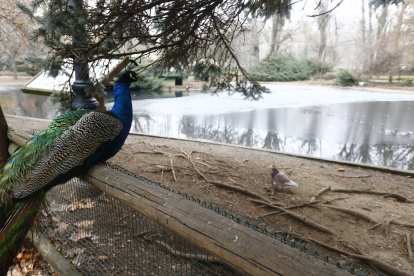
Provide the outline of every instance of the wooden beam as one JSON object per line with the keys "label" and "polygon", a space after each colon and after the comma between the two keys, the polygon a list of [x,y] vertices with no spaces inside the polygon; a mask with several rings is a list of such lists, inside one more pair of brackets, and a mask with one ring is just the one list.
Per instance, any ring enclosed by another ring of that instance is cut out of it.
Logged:
{"label": "wooden beam", "polygon": [[7,138],[7,133],[8,127],[7,122],[3,113],[1,106],[0,107],[0,167],[3,167],[7,160],[9,156],[8,149],[9,142]]}
{"label": "wooden beam", "polygon": [[244,275],[344,275],[350,275],[346,272],[318,258],[287,245],[271,237],[239,224],[175,193],[138,179],[106,166],[98,164],[80,177],[105,193],[123,202],[134,209],[207,252]]}
{"label": "wooden beam", "polygon": [[[177,194],[98,163],[79,178],[91,184],[98,189],[119,200],[145,216],[157,222],[169,230],[197,246],[244,275],[282,275],[286,276],[331,275],[346,276],[350,274],[339,268],[307,253],[301,251],[283,243],[274,238],[237,223]],[[14,139],[13,141],[22,143],[23,141]]]}
{"label": "wooden beam", "polygon": [[61,253],[57,251],[53,244],[43,235],[40,232],[31,230],[27,235],[33,242],[37,249],[49,264],[59,276],[82,276],[70,263]]}

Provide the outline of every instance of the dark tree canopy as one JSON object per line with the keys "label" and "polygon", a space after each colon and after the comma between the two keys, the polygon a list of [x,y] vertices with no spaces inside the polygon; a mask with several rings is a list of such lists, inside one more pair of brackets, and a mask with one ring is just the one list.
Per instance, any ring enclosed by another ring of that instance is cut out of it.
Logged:
{"label": "dark tree canopy", "polygon": [[[291,0],[195,0],[191,1],[183,0],[98,0],[94,6],[85,6],[82,0],[33,0],[30,8],[20,4],[21,9],[33,19],[39,26],[33,33],[33,39],[41,39],[49,48],[47,68],[52,75],[56,75],[64,63],[72,63],[75,56],[79,62],[95,63],[99,60],[118,58],[134,55],[140,58],[151,57],[155,61],[148,66],[158,71],[165,71],[173,68],[178,71],[191,72],[197,76],[209,74],[212,85],[221,88],[230,88],[230,81],[236,81],[236,90],[243,93],[246,97],[256,99],[264,89],[256,83],[240,65],[232,48],[233,39],[244,34],[244,22],[250,16],[268,17],[275,12],[286,14],[290,8]],[[76,42],[72,42],[72,37],[76,38]]]}
{"label": "dark tree canopy", "polygon": [[[19,7],[35,21],[39,27],[33,31],[32,39],[43,41],[49,49],[46,67],[54,77],[65,63],[73,63],[75,56],[78,63],[89,63],[92,69],[99,60],[106,60],[134,55],[138,64],[140,59],[150,57],[153,61],[145,70],[151,69],[155,72],[164,72],[173,68],[179,72],[187,72],[199,77],[208,75],[212,85],[220,89],[227,88],[244,94],[246,98],[257,99],[266,90],[255,81],[241,66],[232,47],[233,39],[244,36],[246,21],[249,17],[268,19],[275,13],[286,17],[290,16],[291,6],[304,0],[184,0],[105,0],[89,1],[90,5],[85,5],[82,0],[32,0],[30,7],[19,3]],[[399,2],[402,0],[375,0],[373,2]],[[338,7],[344,0],[336,0]],[[97,89],[91,89],[91,93],[95,93]],[[236,80],[236,85],[230,85]]]}
{"label": "dark tree canopy", "polygon": [[384,6],[385,4],[390,5],[395,4],[393,5],[397,5],[401,3],[404,3],[404,0],[372,0],[368,3],[375,8],[378,8]]}

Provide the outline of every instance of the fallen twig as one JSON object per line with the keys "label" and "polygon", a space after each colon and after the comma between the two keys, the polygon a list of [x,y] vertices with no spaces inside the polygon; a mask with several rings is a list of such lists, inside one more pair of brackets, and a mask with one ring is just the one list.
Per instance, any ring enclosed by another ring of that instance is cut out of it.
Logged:
{"label": "fallen twig", "polygon": [[316,244],[324,247],[332,251],[335,251],[344,255],[350,255],[350,253],[335,247],[333,247],[324,243],[319,241],[312,238],[308,238],[308,240]]}
{"label": "fallen twig", "polygon": [[[318,203],[322,202],[320,201],[313,201],[315,202],[310,202],[297,205],[287,207],[283,208],[286,210],[287,209],[291,209],[303,207]],[[261,216],[261,218],[272,215],[282,213],[282,211],[274,211],[276,212],[272,212],[259,216],[259,219]],[[254,202],[256,202],[255,200]]]}
{"label": "fallen twig", "polygon": [[388,240],[389,238],[389,227],[391,223],[394,223],[392,222],[394,221],[391,220],[387,221],[387,222],[385,226],[385,235]]}
{"label": "fallen twig", "polygon": [[245,187],[247,185],[241,184],[239,183],[229,177],[227,178],[235,184],[238,185]]}
{"label": "fallen twig", "polygon": [[243,188],[237,187],[227,184],[215,181],[209,181],[209,183],[213,184],[230,189],[238,191],[251,196],[264,200],[269,203],[271,202],[270,200],[256,193],[255,193]]}
{"label": "fallen twig", "polygon": [[412,275],[395,267],[377,259],[366,255],[357,255],[352,254],[348,256],[351,258],[356,258],[368,261],[372,263],[373,265],[377,266],[381,269],[395,276],[410,276]]}
{"label": "fallen twig", "polygon": [[174,252],[174,256],[175,255],[182,257],[190,258],[196,260],[201,260],[209,262],[219,262],[218,260],[212,257],[209,257],[205,255],[200,255],[188,253],[184,253],[180,251],[175,248],[173,248],[165,243],[161,241],[157,240],[151,240],[154,242],[160,245],[166,249],[172,252]]}
{"label": "fallen twig", "polygon": [[414,203],[414,201],[411,200],[401,195],[392,193],[385,192],[375,191],[368,189],[331,189],[331,192],[350,193],[357,193],[370,194],[381,195],[385,197],[392,197],[397,199],[398,201],[410,203]]}
{"label": "fallen twig", "polygon": [[194,168],[201,177],[208,183],[210,182],[197,168],[195,164],[192,160],[191,155],[192,152],[190,150],[190,153],[188,154],[184,151],[181,149],[181,150],[187,157],[188,161],[190,161]]}
{"label": "fallen twig", "polygon": [[413,254],[411,248],[411,241],[410,234],[408,231],[406,234],[406,240],[407,244],[408,258],[410,263],[414,262],[414,259]]}
{"label": "fallen twig", "polygon": [[171,157],[171,168],[172,172],[175,182],[179,182],[177,180],[173,166],[173,160]]}
{"label": "fallen twig", "polygon": [[312,221],[306,217],[287,210],[283,208],[264,202],[262,202],[255,200],[250,200],[250,201],[261,204],[266,205],[274,209],[285,212],[285,214],[286,214],[298,220],[307,225],[315,228],[323,232],[335,235],[335,233],[330,229],[324,226]]}
{"label": "fallen twig", "polygon": [[339,207],[328,205],[323,204],[322,206],[324,206],[335,210],[342,211],[342,212],[350,214],[368,221],[370,222],[374,222],[374,223],[378,224],[379,222],[365,214],[361,212],[351,209]]}
{"label": "fallen twig", "polygon": [[[298,208],[310,205],[317,203],[321,203],[321,201],[312,201],[314,202],[310,202],[297,205],[287,207],[284,209],[289,209]],[[260,216],[257,218],[262,218],[268,216],[282,213],[282,211],[274,211],[276,212],[271,212]],[[343,198],[343,197],[341,198],[337,198],[322,202],[322,204],[326,204],[336,200],[340,200],[348,198],[348,197]],[[316,208],[318,207],[312,206]]]}
{"label": "fallen twig", "polygon": [[372,227],[368,229],[371,230],[372,230],[376,228],[381,225],[383,224],[381,223],[379,223],[375,225]]}
{"label": "fallen twig", "polygon": [[393,224],[400,225],[401,226],[414,228],[414,224],[409,224],[397,222],[396,221],[392,221]]}
{"label": "fallen twig", "polygon": [[195,161],[195,163],[198,163],[203,165],[211,169],[217,169],[217,167],[213,167],[205,163],[199,161]]}
{"label": "fallen twig", "polygon": [[345,244],[345,246],[352,250],[356,253],[361,255],[365,255],[364,254],[360,249],[360,248],[353,244],[347,241],[341,240],[337,240],[340,242],[346,243]]}
{"label": "fallen twig", "polygon": [[316,198],[325,192],[331,189],[330,185],[329,187],[326,187],[320,190],[311,197],[310,202],[312,202],[316,200]]}
{"label": "fallen twig", "polygon": [[[344,245],[358,254],[362,255],[366,255],[366,254],[362,252],[360,248],[353,244],[347,241],[340,240],[340,242],[342,242],[346,244]],[[378,268],[369,261],[367,261],[371,266],[372,268],[373,266],[374,270],[378,271]]]}

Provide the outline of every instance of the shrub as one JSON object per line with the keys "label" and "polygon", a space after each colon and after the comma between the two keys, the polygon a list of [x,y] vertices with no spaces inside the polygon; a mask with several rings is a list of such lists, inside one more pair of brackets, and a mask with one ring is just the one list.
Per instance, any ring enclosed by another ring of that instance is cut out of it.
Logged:
{"label": "shrub", "polygon": [[306,59],[297,59],[292,56],[269,56],[262,61],[257,69],[251,71],[250,73],[256,80],[261,81],[286,81],[305,80],[318,73],[324,73],[331,68],[327,63],[319,62],[314,60]]}
{"label": "shrub", "polygon": [[403,80],[403,84],[401,85],[406,86],[411,86],[414,80],[413,78],[407,78]]}
{"label": "shrub", "polygon": [[[151,60],[149,59],[143,59],[138,66],[134,65],[130,68],[128,69],[137,72],[141,78],[143,78],[144,79],[136,82],[133,82],[130,86],[132,90],[133,88],[137,89],[137,88],[142,91],[154,91],[162,87],[163,85],[163,80],[159,78],[154,76],[154,73],[150,70],[145,70],[141,69],[143,68],[151,62]],[[111,85],[115,85],[115,81],[111,81]],[[125,70],[119,74],[121,75]]]}
{"label": "shrub", "polygon": [[203,92],[207,92],[209,90],[209,86],[205,83],[203,83],[202,86],[202,90]]}
{"label": "shrub", "polygon": [[34,76],[42,70],[44,62],[45,62],[44,59],[31,56],[26,56],[28,57],[22,57],[24,63],[22,66],[23,71],[27,73],[28,75],[33,76]]}
{"label": "shrub", "polygon": [[343,86],[349,86],[358,85],[360,78],[354,74],[344,69],[340,69],[337,75],[337,81]]}

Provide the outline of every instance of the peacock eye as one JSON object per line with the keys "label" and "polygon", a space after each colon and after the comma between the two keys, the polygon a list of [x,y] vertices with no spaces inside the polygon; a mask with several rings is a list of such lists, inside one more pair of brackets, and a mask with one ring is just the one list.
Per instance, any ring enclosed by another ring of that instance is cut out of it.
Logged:
{"label": "peacock eye", "polygon": [[130,73],[130,77],[134,80],[136,80],[136,78],[131,74],[133,73]]}

